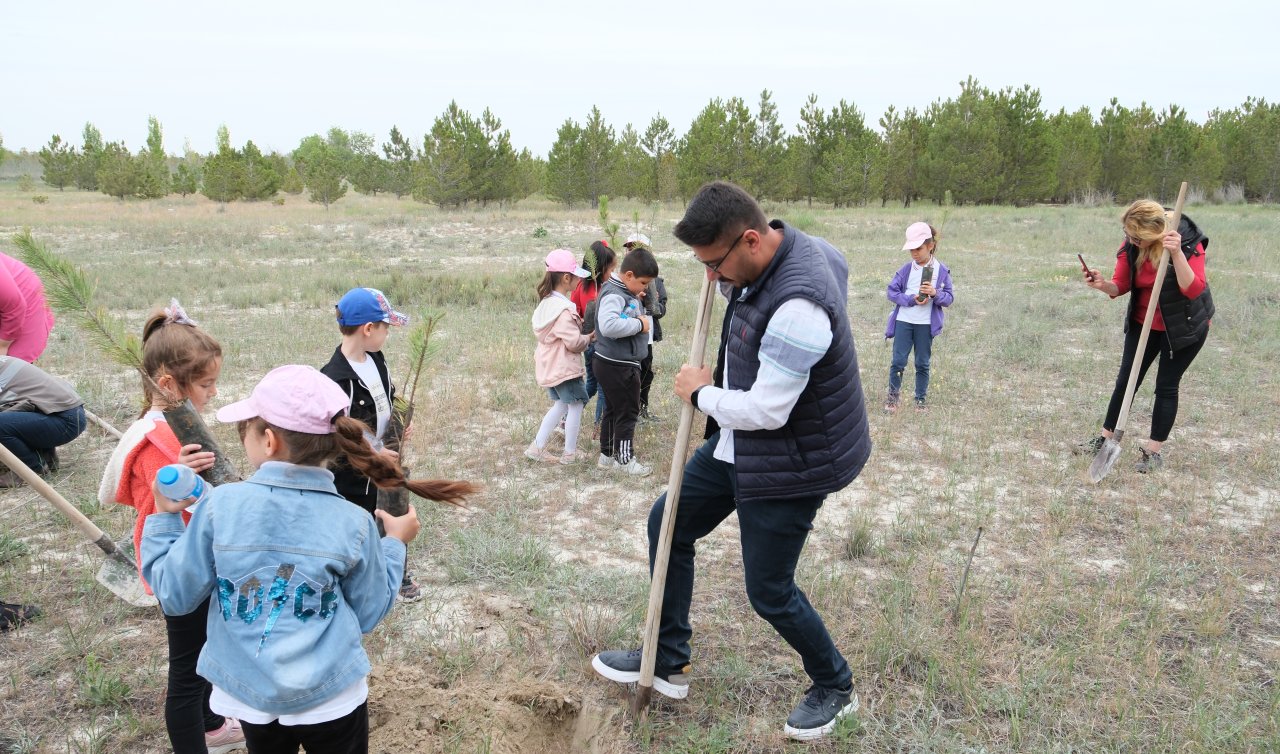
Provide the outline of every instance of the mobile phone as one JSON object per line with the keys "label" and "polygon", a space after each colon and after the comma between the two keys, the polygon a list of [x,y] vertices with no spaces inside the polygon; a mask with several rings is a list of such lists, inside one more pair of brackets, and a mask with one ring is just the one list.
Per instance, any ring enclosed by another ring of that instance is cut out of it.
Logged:
{"label": "mobile phone", "polygon": [[1082,268],[1086,275],[1089,280],[1092,281],[1094,277],[1087,265],[1083,259],[1082,254],[1077,253],[1077,257],[1081,264]]}

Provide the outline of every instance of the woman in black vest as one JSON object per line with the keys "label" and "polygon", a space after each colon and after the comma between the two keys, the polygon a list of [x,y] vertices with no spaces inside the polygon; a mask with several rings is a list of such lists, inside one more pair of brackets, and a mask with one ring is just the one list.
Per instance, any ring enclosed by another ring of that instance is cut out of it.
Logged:
{"label": "woman in black vest", "polygon": [[1158,355],[1159,359],[1150,437],[1136,469],[1142,474],[1161,468],[1163,461],[1160,451],[1173,426],[1178,408],[1180,380],[1205,343],[1214,309],[1205,271],[1205,253],[1210,239],[1184,214],[1177,231],[1166,230],[1166,209],[1152,200],[1138,200],[1129,206],[1121,219],[1126,239],[1119,249],[1112,279],[1105,279],[1096,268],[1085,273],[1085,284],[1114,298],[1131,292],[1125,320],[1125,340],[1121,364],[1100,436],[1078,445],[1079,452],[1095,454],[1107,438],[1111,437],[1120,413],[1154,283],[1162,250],[1169,250],[1169,266],[1153,317],[1150,335],[1141,358],[1138,385]]}

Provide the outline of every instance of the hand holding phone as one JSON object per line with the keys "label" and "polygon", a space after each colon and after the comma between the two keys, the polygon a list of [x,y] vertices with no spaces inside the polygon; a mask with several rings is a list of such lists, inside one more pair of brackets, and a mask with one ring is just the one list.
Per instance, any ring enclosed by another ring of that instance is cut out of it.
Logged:
{"label": "hand holding phone", "polygon": [[1084,272],[1088,281],[1093,282],[1094,280],[1094,276],[1083,259],[1082,254],[1077,253],[1077,256],[1082,266]]}

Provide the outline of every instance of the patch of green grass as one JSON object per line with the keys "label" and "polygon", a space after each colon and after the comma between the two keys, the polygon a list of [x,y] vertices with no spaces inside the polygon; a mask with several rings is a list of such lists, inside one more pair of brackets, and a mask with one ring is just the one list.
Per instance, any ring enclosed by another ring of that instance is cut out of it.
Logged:
{"label": "patch of green grass", "polygon": [[123,705],[131,695],[132,691],[129,685],[120,674],[119,669],[104,666],[94,653],[86,655],[78,676],[79,694],[84,703],[93,707],[117,708]]}
{"label": "patch of green grass", "polygon": [[5,530],[0,533],[0,566],[9,563],[25,555],[29,552],[28,546],[21,540]]}

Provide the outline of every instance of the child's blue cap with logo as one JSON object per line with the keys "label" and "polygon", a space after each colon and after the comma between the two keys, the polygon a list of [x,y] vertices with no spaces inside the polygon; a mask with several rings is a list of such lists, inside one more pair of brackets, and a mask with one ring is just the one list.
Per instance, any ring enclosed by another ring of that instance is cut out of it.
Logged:
{"label": "child's blue cap with logo", "polygon": [[357,326],[369,323],[380,322],[402,326],[408,323],[408,316],[393,309],[389,301],[381,291],[371,288],[356,288],[347,292],[336,305],[338,324],[345,326]]}

